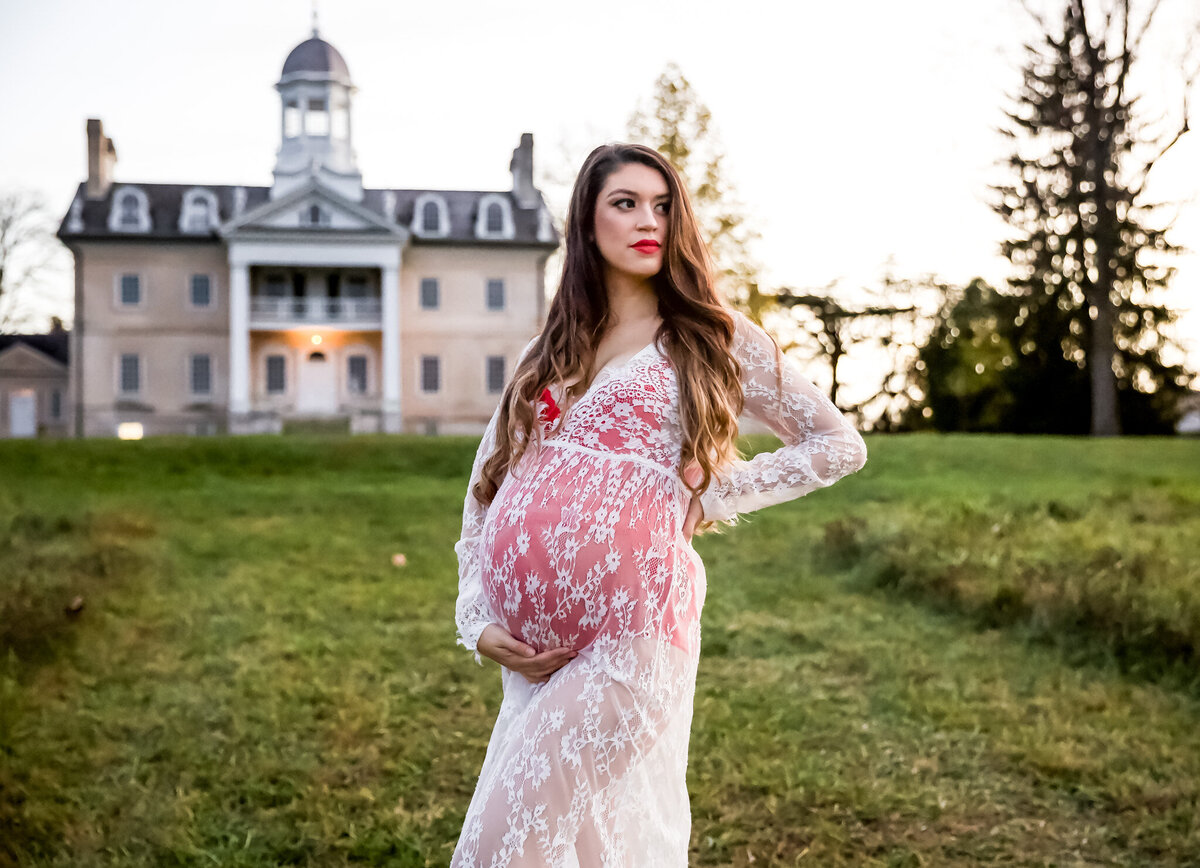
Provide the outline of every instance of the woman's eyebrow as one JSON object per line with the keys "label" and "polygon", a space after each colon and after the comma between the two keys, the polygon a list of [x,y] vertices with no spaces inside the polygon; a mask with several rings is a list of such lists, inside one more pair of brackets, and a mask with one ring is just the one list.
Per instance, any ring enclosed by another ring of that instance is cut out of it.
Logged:
{"label": "woman's eyebrow", "polygon": [[[608,192],[609,196],[620,194],[623,194],[629,196],[638,197],[640,194],[630,190],[621,188]],[[670,193],[659,194],[653,198],[660,199],[670,198]]]}

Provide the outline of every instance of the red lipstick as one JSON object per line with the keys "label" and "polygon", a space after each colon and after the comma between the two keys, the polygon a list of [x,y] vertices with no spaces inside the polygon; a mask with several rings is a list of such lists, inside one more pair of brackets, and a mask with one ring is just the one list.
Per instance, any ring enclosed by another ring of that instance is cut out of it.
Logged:
{"label": "red lipstick", "polygon": [[631,246],[640,252],[647,253],[657,252],[660,248],[659,243],[651,239],[645,239],[637,242]]}

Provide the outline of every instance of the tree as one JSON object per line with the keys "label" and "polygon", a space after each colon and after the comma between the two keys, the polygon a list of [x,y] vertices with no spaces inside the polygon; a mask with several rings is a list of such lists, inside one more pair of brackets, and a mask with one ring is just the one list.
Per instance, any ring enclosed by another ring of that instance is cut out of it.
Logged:
{"label": "tree", "polygon": [[699,224],[713,255],[719,287],[730,301],[760,323],[763,312],[770,306],[771,298],[759,291],[759,269],[748,249],[757,236],[740,211],[734,191],[723,172],[724,153],[713,126],[711,113],[676,64],[669,64],[656,81],[649,107],[639,108],[630,118],[627,131],[630,140],[655,148],[672,163],[689,191]]}
{"label": "tree", "polygon": [[[1000,290],[977,278],[965,287],[947,287],[941,307],[932,318],[932,331],[919,349],[911,370],[916,398],[903,414],[901,427],[959,431],[1030,433],[1087,433],[1090,399],[1088,373],[1064,353],[1057,342],[1062,320],[1046,311],[1039,317],[1030,317],[1027,298]],[[1177,390],[1137,391],[1126,385],[1119,394],[1123,429],[1131,433],[1171,433],[1179,394]]]}
{"label": "tree", "polygon": [[[1162,427],[1155,413],[1170,412],[1171,397],[1186,388],[1187,371],[1162,359],[1170,341],[1166,329],[1175,316],[1161,301],[1175,270],[1165,263],[1178,248],[1166,237],[1171,225],[1156,220],[1156,208],[1145,196],[1146,181],[1154,165],[1188,130],[1186,98],[1179,127],[1167,136],[1153,137],[1134,121],[1135,98],[1127,82],[1160,2],[1153,0],[1138,25],[1131,20],[1131,0],[1112,0],[1101,15],[1081,0],[1066,0],[1060,28],[1026,7],[1042,31],[1037,43],[1028,45],[1022,84],[1008,112],[1012,182],[993,188],[998,196],[993,206],[1014,232],[1001,248],[1016,272],[1008,284],[1017,300],[1012,338],[1023,379],[1061,407],[1079,404],[1078,389],[1084,389],[1091,420],[1059,420],[1054,430],[1103,436],[1121,433],[1123,418],[1134,431]],[[1031,394],[1018,394],[1015,399],[1029,410]],[[1187,76],[1185,95],[1195,77]]]}
{"label": "tree", "polygon": [[[920,347],[913,368],[921,399],[909,408],[904,419],[907,428],[931,427],[943,431],[993,432],[1019,430],[1021,425],[1057,412],[1078,415],[1077,410],[1050,401],[1042,412],[1018,405],[1018,391],[1011,380],[1018,352],[1013,343],[1018,302],[1015,296],[1003,294],[978,277],[965,287],[948,287],[927,341]],[[1069,369],[1079,372],[1072,363]]]}
{"label": "tree", "polygon": [[52,221],[40,197],[24,192],[0,192],[0,333],[13,331],[27,320],[25,295],[35,286],[39,279],[55,268],[62,254],[61,248],[54,237]]}
{"label": "tree", "polygon": [[890,376],[885,376],[879,392],[854,408],[842,407],[838,400],[841,383],[838,367],[853,347],[869,342],[885,348],[893,344],[894,320],[914,312],[916,308],[882,304],[867,304],[848,306],[836,298],[831,284],[819,293],[804,293],[785,288],[774,294],[774,300],[780,307],[792,310],[794,321],[803,333],[810,337],[829,368],[830,379],[829,396],[834,405],[844,410],[855,410],[891,390]]}

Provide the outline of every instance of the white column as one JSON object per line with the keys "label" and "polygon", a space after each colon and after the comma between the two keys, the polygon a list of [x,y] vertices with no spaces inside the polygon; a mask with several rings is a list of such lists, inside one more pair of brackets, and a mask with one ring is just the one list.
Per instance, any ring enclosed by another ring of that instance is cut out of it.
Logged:
{"label": "white column", "polygon": [[250,409],[249,322],[250,301],[249,268],[245,264],[231,265],[230,274],[230,362],[229,408],[231,433],[236,433],[236,427],[241,420],[237,418],[248,414]]}
{"label": "white column", "polygon": [[399,334],[400,327],[399,284],[398,267],[388,265],[382,268],[381,294],[382,298],[382,352],[383,430],[388,433],[398,433],[401,429],[401,380]]}

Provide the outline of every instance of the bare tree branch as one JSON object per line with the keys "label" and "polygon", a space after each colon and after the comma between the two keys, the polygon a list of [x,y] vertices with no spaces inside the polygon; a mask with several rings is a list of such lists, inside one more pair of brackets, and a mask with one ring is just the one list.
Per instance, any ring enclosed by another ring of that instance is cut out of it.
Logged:
{"label": "bare tree branch", "polygon": [[27,309],[25,291],[42,276],[53,269],[62,255],[62,249],[53,235],[52,223],[41,199],[35,195],[18,191],[0,192],[0,332],[12,331],[24,320]]}

